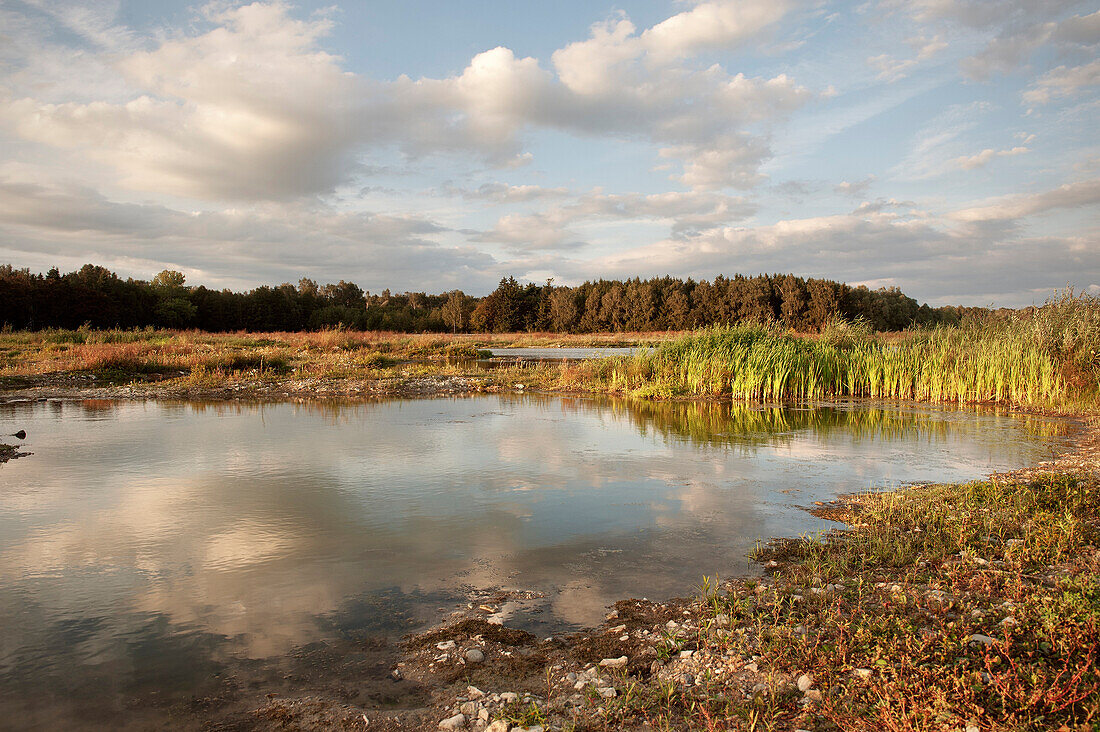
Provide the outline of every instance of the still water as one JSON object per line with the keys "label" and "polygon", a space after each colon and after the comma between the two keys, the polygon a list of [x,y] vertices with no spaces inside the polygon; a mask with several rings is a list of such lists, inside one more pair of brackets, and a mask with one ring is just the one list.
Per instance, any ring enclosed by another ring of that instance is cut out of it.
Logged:
{"label": "still water", "polygon": [[1042,460],[1058,440],[1056,425],[992,413],[895,405],[835,405],[791,410],[714,404],[655,404],[530,396],[479,396],[360,404],[254,404],[81,401],[0,405],[0,433],[26,429],[29,456],[0,466],[0,714],[10,720],[77,695],[102,704],[137,692],[181,692],[232,659],[262,662],[330,637],[396,636],[436,620],[477,592],[498,588],[534,591],[539,598],[505,606],[505,623],[546,634],[597,623],[612,601],[630,596],[655,598],[690,593],[702,577],[755,572],[744,557],[758,539],[823,530],[831,526],[798,508],[845,492],[917,481],[960,481]]}

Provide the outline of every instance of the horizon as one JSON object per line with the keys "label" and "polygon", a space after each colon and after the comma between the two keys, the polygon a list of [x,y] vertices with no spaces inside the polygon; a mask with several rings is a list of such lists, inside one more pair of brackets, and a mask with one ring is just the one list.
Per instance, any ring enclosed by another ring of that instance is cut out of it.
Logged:
{"label": "horizon", "polygon": [[1100,295],[1100,145],[1095,136],[1100,84],[1100,10],[1091,2],[946,2],[648,1],[521,7],[495,0],[468,7],[422,0],[402,4],[107,2],[90,9],[75,1],[17,0],[0,8],[5,50],[0,55],[0,259],[19,269],[72,271],[89,262],[140,280],[167,268],[185,273],[189,285],[241,291],[300,279],[354,282],[368,291],[488,294],[502,277],[575,286],[587,280],[670,276],[684,279],[783,272],[870,287],[896,287],[922,304],[1014,308],[1038,305],[1065,287]]}

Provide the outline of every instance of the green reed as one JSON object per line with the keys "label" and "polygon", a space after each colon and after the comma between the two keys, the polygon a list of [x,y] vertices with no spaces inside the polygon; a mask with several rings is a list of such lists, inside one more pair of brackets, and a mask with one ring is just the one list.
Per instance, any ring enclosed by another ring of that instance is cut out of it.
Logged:
{"label": "green reed", "polygon": [[1096,298],[1080,294],[1067,301],[1064,296],[1038,311],[950,327],[943,326],[911,332],[896,340],[887,340],[853,324],[835,323],[818,339],[799,338],[774,325],[744,325],[709,328],[631,355],[577,365],[562,376],[564,385],[658,398],[716,396],[768,401],[848,397],[893,398],[956,402],[1057,403],[1073,398],[1094,400],[1100,377],[1100,318]]}

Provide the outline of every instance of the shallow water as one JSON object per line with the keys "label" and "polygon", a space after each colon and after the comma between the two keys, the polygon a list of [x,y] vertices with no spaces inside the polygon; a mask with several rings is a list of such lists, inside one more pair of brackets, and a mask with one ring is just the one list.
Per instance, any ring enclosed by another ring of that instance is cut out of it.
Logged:
{"label": "shallow water", "polygon": [[896,405],[838,405],[801,409],[750,408],[736,405],[650,403],[508,395],[353,404],[228,404],[86,401],[0,405],[0,433],[26,429],[29,456],[0,466],[0,715],[9,720],[77,695],[124,711],[126,698],[141,694],[188,695],[232,659],[274,660],[313,642],[335,638],[392,637],[436,620],[477,591],[498,588],[533,590],[544,597],[505,606],[506,623],[548,634],[599,622],[609,602],[629,596],[660,598],[691,592],[702,577],[755,572],[744,556],[759,539],[824,530],[831,525],[797,508],[850,491],[917,481],[960,481],[1042,460],[1057,441],[1057,424],[978,412]]}
{"label": "shallow water", "polygon": [[619,347],[559,347],[537,348],[516,348],[496,348],[488,349],[494,357],[542,361],[557,361],[569,359],[590,359],[614,356],[628,355],[645,348]]}

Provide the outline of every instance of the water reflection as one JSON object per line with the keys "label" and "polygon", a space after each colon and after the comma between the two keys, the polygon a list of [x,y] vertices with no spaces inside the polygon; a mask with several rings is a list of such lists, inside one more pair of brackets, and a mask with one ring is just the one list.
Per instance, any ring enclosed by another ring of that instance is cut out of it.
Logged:
{"label": "water reflection", "polygon": [[545,632],[597,622],[614,599],[633,595],[666,596],[688,592],[703,574],[752,572],[743,556],[758,538],[817,530],[825,524],[792,507],[870,485],[912,480],[960,480],[1034,461],[1048,452],[1057,423],[1014,419],[992,412],[840,404],[804,410],[693,403],[650,403],[524,396],[501,396],[355,404],[127,403],[106,401],[1,405],[0,420],[26,429],[32,457],[0,468],[0,705],[51,705],[35,689],[50,688],[62,699],[85,693],[112,703],[141,687],[200,693],[222,666],[240,659],[271,659],[317,639],[400,633],[428,622],[471,590],[508,586],[547,593],[510,622]]}

